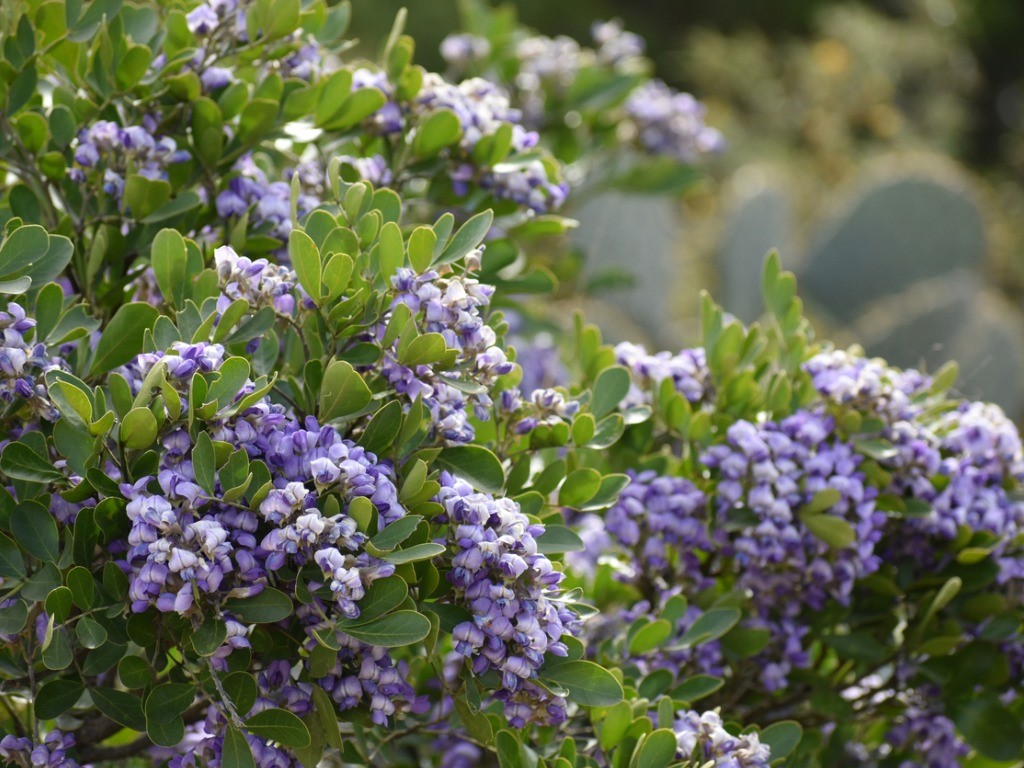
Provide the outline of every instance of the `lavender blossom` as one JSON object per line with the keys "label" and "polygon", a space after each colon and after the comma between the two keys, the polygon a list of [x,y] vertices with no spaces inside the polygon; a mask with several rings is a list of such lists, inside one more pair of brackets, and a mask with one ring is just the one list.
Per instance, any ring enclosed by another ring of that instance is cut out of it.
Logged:
{"label": "lavender blossom", "polygon": [[693,163],[707,155],[724,150],[724,140],[720,132],[705,125],[706,108],[692,95],[675,91],[660,80],[652,80],[636,88],[625,102],[625,112],[635,126],[637,143],[642,150],[653,155],[667,155],[683,163]]}
{"label": "lavender blossom", "polygon": [[692,710],[678,713],[673,729],[676,733],[678,744],[677,757],[702,768],[767,768],[770,764],[770,751],[767,745],[761,743],[757,734],[751,733],[735,736],[725,730],[721,717],[717,711],[700,713]]}
{"label": "lavender blossom", "polygon": [[500,688],[494,697],[503,703],[505,714],[512,727],[521,728],[532,722],[557,724],[565,719],[565,702],[532,683],[547,653],[563,656],[568,652],[561,636],[579,632],[579,617],[559,600],[559,585],[563,577],[546,556],[538,553],[536,539],[543,531],[543,526],[532,524],[512,500],[475,492],[470,485],[443,472],[439,478],[442,488],[436,500],[445,508],[438,522],[447,523],[449,543],[455,553],[447,578],[453,586],[453,600],[470,611],[474,619],[457,625],[452,633],[456,651],[472,661],[472,669],[478,676],[492,669],[500,675]]}
{"label": "lavender blossom", "polygon": [[65,368],[63,360],[48,353],[44,344],[38,341],[30,342],[25,338],[36,325],[36,321],[28,316],[18,303],[8,302],[6,311],[0,312],[0,330],[4,334],[0,346],[0,401],[8,405],[23,402],[35,416],[51,422],[59,419],[59,413],[49,398],[43,377],[49,371]]}
{"label": "lavender blossom", "polygon": [[713,401],[714,394],[711,381],[711,374],[707,365],[705,351],[701,348],[685,349],[676,354],[665,351],[651,354],[641,345],[624,342],[616,346],[615,353],[617,362],[629,369],[633,377],[633,383],[628,394],[621,404],[622,408],[652,404],[662,381],[671,380],[675,389],[693,404],[703,404]]}
{"label": "lavender blossom", "polygon": [[84,183],[91,174],[102,169],[102,187],[105,193],[118,200],[122,197],[128,172],[133,172],[151,179],[167,179],[167,165],[189,160],[190,156],[187,150],[179,150],[173,138],[156,136],[155,120],[144,125],[122,127],[113,122],[104,120],[95,123],[79,133],[74,153],[75,166],[69,174],[73,181]]}
{"label": "lavender blossom", "polygon": [[[417,275],[412,269],[400,268],[391,280],[396,292],[391,308],[404,304],[412,311],[420,331],[438,333],[443,337],[448,348],[459,351],[453,371],[441,373],[429,365],[407,366],[398,361],[397,340],[385,351],[381,371],[397,392],[412,401],[420,399],[431,412],[434,435],[450,444],[470,442],[475,432],[469,421],[470,409],[479,420],[487,419],[492,402],[489,391],[498,377],[512,371],[513,365],[498,345],[495,331],[484,322],[484,313],[489,306],[494,289],[471,278],[455,275],[443,278],[434,270]],[[378,337],[382,339],[387,327],[382,323],[378,329]],[[460,387],[448,382],[462,379]]]}
{"label": "lavender blossom", "polygon": [[7,765],[29,768],[78,768],[78,762],[73,759],[68,752],[74,752],[75,740],[73,733],[64,733],[58,730],[53,730],[46,734],[42,741],[37,744],[29,737],[4,736],[0,741],[0,756]]}

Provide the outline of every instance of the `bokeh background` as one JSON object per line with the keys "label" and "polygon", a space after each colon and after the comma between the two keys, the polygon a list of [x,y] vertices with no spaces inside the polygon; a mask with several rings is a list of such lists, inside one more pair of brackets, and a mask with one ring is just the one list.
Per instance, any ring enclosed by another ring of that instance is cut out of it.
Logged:
{"label": "bokeh background", "polygon": [[[820,335],[844,344],[855,343],[900,365],[934,369],[950,358],[960,360],[963,394],[995,400],[1019,419],[1024,416],[1024,50],[1024,2],[1018,0],[720,0],[516,0],[519,19],[544,34],[587,40],[593,19],[622,18],[627,28],[644,36],[661,78],[702,98],[709,108],[709,122],[724,132],[731,146],[710,168],[707,180],[681,200],[605,195],[567,213],[582,220],[573,244],[585,255],[590,291],[577,298],[610,337],[643,338],[650,346],[672,348],[695,341],[698,290],[705,287],[730,311],[746,322],[760,315],[759,274],[764,253],[775,246],[800,279],[802,294]],[[409,6],[408,31],[418,40],[417,60],[429,68],[445,68],[436,48],[445,35],[459,27],[457,0],[354,0],[354,34],[367,41],[383,38],[400,6]],[[631,281],[619,279],[624,264],[635,274]]]}

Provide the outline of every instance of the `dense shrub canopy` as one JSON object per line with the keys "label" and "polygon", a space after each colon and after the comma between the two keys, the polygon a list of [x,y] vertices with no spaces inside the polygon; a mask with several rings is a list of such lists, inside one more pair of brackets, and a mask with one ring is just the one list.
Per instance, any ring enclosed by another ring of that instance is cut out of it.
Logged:
{"label": "dense shrub canopy", "polygon": [[1022,751],[1024,458],[1017,430],[996,407],[956,397],[953,370],[919,374],[814,341],[790,276],[771,255],[764,270],[765,320],[743,327],[705,297],[700,347],[656,354],[629,342],[612,347],[581,316],[564,325],[563,345],[534,341],[529,331],[551,290],[573,201],[597,189],[679,192],[695,179],[694,164],[723,145],[696,100],[649,78],[641,40],[612,21],[594,26],[594,47],[530,34],[505,11],[467,8],[468,30],[445,41],[449,78],[418,68],[400,17],[377,62],[357,59],[344,37],[350,7],[307,0],[215,0],[205,3],[23,1],[4,20],[0,292],[6,293],[0,371],[4,429],[0,466],[0,758],[12,765],[314,766],[339,764],[666,767],[1013,765]]}

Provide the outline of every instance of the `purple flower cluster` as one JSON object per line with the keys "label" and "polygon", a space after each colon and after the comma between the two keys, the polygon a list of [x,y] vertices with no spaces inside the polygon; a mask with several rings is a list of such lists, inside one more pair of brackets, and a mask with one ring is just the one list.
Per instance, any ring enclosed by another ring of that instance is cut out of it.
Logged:
{"label": "purple flower cluster", "polygon": [[[813,356],[804,366],[818,392],[828,401],[863,411],[882,420],[881,436],[893,444],[894,454],[880,462],[894,477],[889,492],[926,501],[932,508],[926,515],[906,518],[900,522],[914,535],[897,537],[892,543],[895,553],[907,554],[924,564],[934,558],[933,537],[949,540],[955,538],[961,526],[994,534],[1005,546],[1024,528],[1024,505],[1008,490],[1024,480],[1024,456],[1017,428],[997,406],[978,402],[962,402],[954,407],[938,408],[929,400],[931,379],[914,370],[902,371],[848,352],[832,351]],[[1004,575],[1017,567],[1013,559],[1002,559]]]}
{"label": "purple flower cluster", "polygon": [[261,258],[254,261],[246,257],[241,257],[229,246],[221,246],[214,251],[216,269],[223,293],[218,304],[218,311],[223,312],[234,300],[245,299],[254,310],[266,306],[272,307],[278,314],[291,316],[295,308],[295,288],[297,281],[294,271]]}
{"label": "purple flower cluster", "polygon": [[[189,747],[184,753],[172,757],[167,764],[168,768],[205,768],[209,766],[220,766],[224,747],[224,727],[221,718],[210,716],[203,729],[194,736],[186,735],[187,741],[180,745]],[[243,733],[251,751],[254,765],[258,768],[301,768],[302,764],[289,750],[277,747],[258,737],[248,733]],[[217,711],[210,707],[211,715]]]}
{"label": "purple flower cluster", "polygon": [[714,548],[709,536],[707,498],[691,481],[679,477],[659,476],[653,471],[637,472],[629,470],[630,483],[622,492],[616,504],[605,513],[607,530],[620,546],[631,553],[629,567],[636,571],[635,576],[648,580],[664,579],[663,587],[676,586],[681,580],[701,583],[699,553],[710,553]]}
{"label": "purple flower cluster", "polygon": [[955,538],[959,526],[969,526],[972,530],[989,532],[1005,543],[1013,540],[1024,528],[1024,503],[1006,489],[1024,480],[1024,457],[1018,430],[998,406],[976,402],[966,402],[939,417],[929,426],[937,442],[936,449],[941,457],[937,477],[933,478],[937,490],[924,495],[935,511],[925,517],[908,521],[913,528],[947,539]]}
{"label": "purple flower cluster", "polygon": [[73,733],[64,733],[58,730],[53,730],[46,734],[40,743],[36,744],[31,738],[8,735],[0,739],[0,756],[6,765],[24,768],[77,768],[79,764],[69,756],[68,751],[75,748],[75,739]]}
{"label": "purple flower cluster", "polygon": [[70,178],[79,183],[85,182],[88,174],[94,170],[103,169],[103,191],[118,201],[122,197],[128,173],[136,173],[151,179],[166,179],[168,164],[187,161],[190,157],[188,150],[179,150],[174,140],[168,137],[158,137],[156,121],[148,117],[143,125],[122,127],[113,122],[104,120],[95,123],[79,133],[74,153],[75,162],[78,166],[70,171]]}
{"label": "purple flower cluster", "polygon": [[761,743],[757,734],[749,733],[735,736],[726,731],[720,715],[717,711],[699,712],[691,710],[678,713],[673,729],[676,733],[678,746],[677,757],[702,768],[768,768],[771,759],[769,746]]}
{"label": "purple flower cluster", "polygon": [[563,393],[555,389],[534,389],[528,400],[523,398],[521,391],[517,388],[501,392],[499,403],[501,412],[515,419],[511,429],[517,434],[525,434],[541,426],[550,426],[570,420],[578,412],[580,405],[579,401],[567,398]]}
{"label": "purple flower cluster", "polygon": [[635,127],[637,143],[642,150],[653,155],[667,155],[683,163],[694,163],[708,154],[721,151],[725,147],[723,134],[705,124],[706,108],[691,94],[675,91],[660,80],[651,80],[637,87],[625,102],[625,112]]}
{"label": "purple flower cluster", "polygon": [[[274,486],[260,504],[259,513],[220,502],[221,488],[211,497],[198,484],[190,453],[191,439],[184,427],[177,427],[163,437],[165,452],[155,484],[148,477],[122,489],[129,501],[127,513],[132,523],[126,560],[131,570],[131,595],[136,612],[154,604],[158,610],[190,614],[197,598],[215,604],[225,597],[251,595],[261,590],[268,572],[311,564],[318,565],[343,617],[358,616],[357,604],[371,580],[391,574],[394,568],[358,551],[366,538],[346,514],[324,517],[317,508],[318,497],[336,492],[346,504],[359,495],[375,503],[382,527],[404,515],[389,469],[377,464],[375,457],[339,435],[332,427],[321,427],[311,418],[302,424],[286,416],[280,407],[263,400],[228,418],[214,419],[207,425],[211,436],[245,449],[251,458],[262,459],[270,470]],[[224,360],[221,345],[177,345],[168,354],[143,355],[123,370],[135,392],[154,365],[163,364],[168,381],[187,395],[189,381],[196,373],[216,371]],[[253,390],[248,381],[239,392],[239,398]]]}
{"label": "purple flower cluster", "polygon": [[527,37],[516,43],[514,55],[519,68],[514,81],[517,103],[522,107],[530,125],[539,126],[544,123],[548,97],[562,98],[577,79],[581,70],[596,67],[604,67],[620,72],[634,72],[643,69],[644,40],[637,35],[626,31],[619,20],[595,22],[591,28],[591,34],[597,49],[583,48],[577,41],[566,36],[549,37],[541,35]]}
{"label": "purple flower cluster", "polygon": [[[469,421],[469,409],[478,419],[487,420],[492,402],[489,392],[497,377],[511,372],[514,367],[498,344],[494,330],[485,323],[483,314],[489,306],[494,288],[471,278],[457,275],[442,277],[434,269],[419,275],[409,268],[400,268],[392,279],[396,294],[392,302],[392,309],[404,304],[411,310],[420,332],[441,334],[448,348],[459,351],[453,370],[441,372],[428,365],[407,366],[398,361],[398,339],[385,351],[382,372],[398,393],[413,401],[420,399],[431,413],[435,436],[448,443],[466,443],[472,441],[475,432]],[[385,333],[386,324],[379,327],[380,338]]]}
{"label": "purple flower cluster", "polygon": [[469,610],[473,618],[454,627],[453,636],[456,651],[470,659],[476,675],[492,670],[500,674],[500,689],[494,696],[504,703],[505,716],[513,727],[520,728],[531,722],[556,724],[565,720],[565,702],[532,682],[547,653],[564,656],[568,650],[560,638],[579,631],[579,617],[559,599],[559,585],[563,577],[547,556],[537,552],[536,537],[543,533],[543,526],[532,524],[513,500],[476,492],[469,484],[442,472],[439,479],[442,486],[437,499],[444,509],[439,521],[449,524],[449,543],[455,552],[447,578],[453,586],[455,602]]}
{"label": "purple flower cluster", "polygon": [[523,371],[519,386],[523,392],[532,392],[538,389],[548,389],[569,384],[569,374],[561,359],[558,347],[552,335],[546,332],[541,332],[528,337],[516,334],[507,336],[508,346],[513,347],[516,353],[516,362]]}
{"label": "purple flower cluster", "polygon": [[[258,166],[251,155],[245,155],[234,165],[234,174],[228,182],[227,188],[220,192],[216,199],[217,214],[224,219],[239,217],[249,213],[250,226],[258,232],[267,234],[282,241],[286,240],[293,226],[291,218],[291,181],[270,181],[263,169]],[[314,163],[305,163],[284,172],[287,179],[297,174],[301,183],[301,190],[297,203],[298,216],[303,217],[319,206],[323,192],[324,172]]]}
{"label": "purple flower cluster", "polygon": [[829,350],[815,355],[804,363],[803,368],[811,376],[814,387],[825,400],[876,415],[889,423],[913,419],[922,411],[915,401],[927,393],[932,380],[915,370],[902,371],[887,365],[883,360],[867,358],[845,350]]}
{"label": "purple flower cluster", "polygon": [[[424,79],[423,86],[412,108],[414,114],[419,115],[443,108],[453,111],[461,122],[462,134],[460,145],[464,159],[457,160],[449,175],[458,194],[467,194],[471,182],[475,181],[499,199],[511,200],[540,214],[561,207],[569,191],[565,183],[554,180],[555,170],[538,158],[517,160],[514,155],[535,148],[540,136],[522,126],[522,113],[511,106],[507,97],[492,83],[480,78],[472,78],[455,85],[447,82],[439,75],[429,72]],[[479,167],[469,158],[480,140],[495,133],[502,125],[510,125],[512,130],[511,148],[513,155],[508,161],[487,167]]]}
{"label": "purple flower cluster", "polygon": [[[186,20],[188,28],[200,41],[200,46],[185,66],[199,74],[203,91],[209,93],[237,81],[230,67],[219,66],[217,62],[232,54],[235,48],[249,41],[245,4],[235,0],[208,0],[187,13]],[[275,58],[269,62],[282,76],[309,80],[322,71],[325,63],[324,52],[319,45],[299,32],[293,32],[287,39],[275,41],[276,47],[285,51],[276,53]],[[162,54],[153,64],[154,68],[164,67],[166,61]]]}
{"label": "purple flower cluster", "polygon": [[958,737],[954,723],[949,718],[914,706],[907,708],[896,724],[885,737],[885,742],[891,750],[902,758],[897,768],[957,768],[970,751],[967,745]]}
{"label": "purple flower cluster", "polygon": [[60,415],[50,400],[42,377],[47,371],[63,368],[63,360],[48,354],[45,345],[39,342],[29,342],[25,336],[36,326],[36,321],[26,316],[24,309],[17,303],[11,302],[6,305],[6,311],[0,312],[0,330],[4,334],[0,346],[0,401],[8,405],[24,401],[35,416],[54,422]]}
{"label": "purple flower cluster", "polygon": [[467,33],[454,33],[445,37],[440,44],[440,54],[448,64],[461,70],[469,64],[486,59],[491,54],[491,44],[486,38]]}
{"label": "purple flower cluster", "polygon": [[[717,517],[714,536],[721,545],[720,554],[732,563],[738,586],[752,597],[756,623],[772,630],[773,643],[762,655],[762,683],[771,691],[784,686],[791,668],[805,666],[809,659],[801,642],[807,630],[800,617],[805,610],[820,611],[829,599],[847,603],[856,580],[876,571],[881,561],[875,549],[882,536],[886,515],[875,507],[876,490],[868,484],[860,466],[862,459],[851,444],[838,439],[832,418],[816,412],[801,411],[779,423],[736,422],[728,429],[725,443],[710,447],[701,458],[716,479],[715,502]],[[829,545],[821,537],[820,529],[832,530],[836,527],[851,534],[852,542],[843,546]],[[825,491],[838,499],[828,509],[805,512],[816,496]],[[811,527],[809,515],[822,515],[817,526]]]}
{"label": "purple flower cluster", "polygon": [[591,35],[596,45],[596,55],[599,62],[604,65],[619,68],[635,65],[637,59],[643,56],[645,48],[645,42],[642,37],[625,29],[620,18],[606,21],[595,21],[591,27]]}
{"label": "purple flower cluster", "polygon": [[[761,607],[794,617],[803,605],[818,610],[830,598],[846,603],[856,579],[874,572],[880,563],[874,547],[881,537],[885,516],[875,508],[876,490],[868,485],[860,466],[862,458],[851,444],[837,438],[833,418],[817,412],[800,411],[778,423],[735,422],[727,431],[725,443],[710,447],[701,459],[716,477],[715,500],[720,528],[733,530],[729,547],[740,569],[740,585],[752,590]],[[814,513],[840,518],[854,535],[850,546],[831,547],[813,533],[801,513],[819,492],[837,493],[839,499],[826,510]]]}
{"label": "purple flower cluster", "polygon": [[629,369],[633,377],[633,384],[622,404],[623,408],[651,404],[657,395],[657,389],[664,380],[671,380],[676,390],[693,404],[710,402],[714,396],[711,381],[711,374],[706,361],[704,348],[685,349],[676,354],[665,351],[649,354],[643,346],[624,341],[616,346],[615,353],[617,362]]}

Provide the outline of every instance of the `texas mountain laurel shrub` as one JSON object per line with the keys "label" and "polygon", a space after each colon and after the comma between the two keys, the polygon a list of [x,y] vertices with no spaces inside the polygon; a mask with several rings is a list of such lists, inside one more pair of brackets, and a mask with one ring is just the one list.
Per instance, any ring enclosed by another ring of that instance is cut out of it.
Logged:
{"label": "texas mountain laurel shrub", "polygon": [[723,145],[694,99],[650,78],[641,40],[612,21],[595,25],[593,47],[531,34],[506,11],[466,4],[467,30],[445,40],[448,78],[419,68],[400,16],[377,61],[360,59],[345,36],[350,6],[316,0],[98,1],[18,0],[3,5],[0,77],[3,241],[0,245],[0,400],[0,760],[15,766],[156,766],[225,768],[334,765],[667,768],[1018,766],[1022,755],[1024,457],[1016,428],[997,407],[956,397],[953,371],[909,372],[814,340],[789,275],[771,255],[764,270],[765,320],[745,328],[705,298],[700,347],[660,354],[629,343],[611,347],[579,316],[558,348],[508,342],[510,321],[523,326],[523,296],[554,291],[555,277],[534,254],[574,223],[556,213],[578,187],[679,191],[695,178],[694,164]]}

